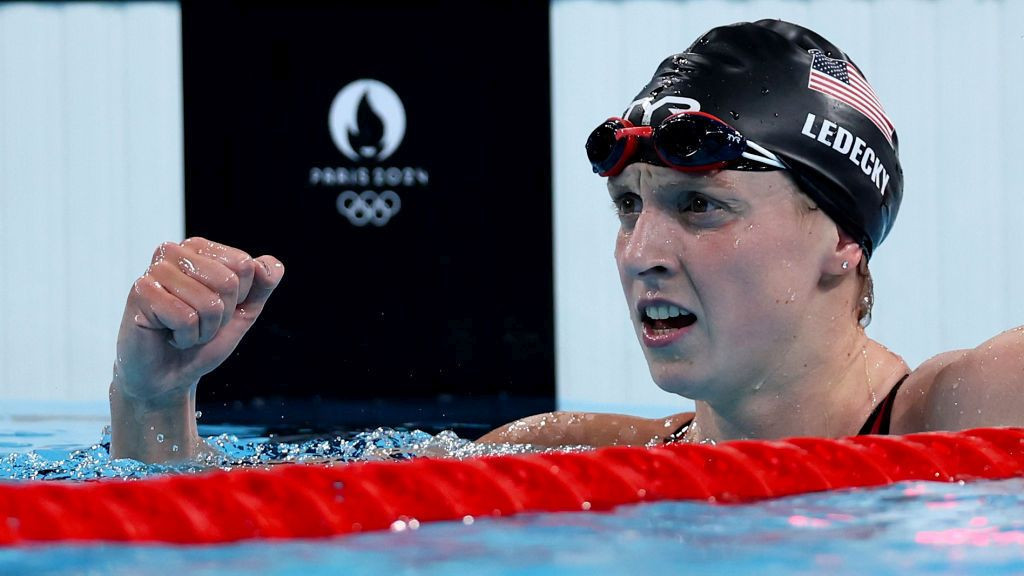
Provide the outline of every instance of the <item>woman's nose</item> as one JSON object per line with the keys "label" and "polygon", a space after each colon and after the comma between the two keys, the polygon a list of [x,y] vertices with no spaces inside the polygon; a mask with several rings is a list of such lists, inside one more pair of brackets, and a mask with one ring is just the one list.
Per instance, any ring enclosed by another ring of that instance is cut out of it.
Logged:
{"label": "woman's nose", "polygon": [[643,277],[669,275],[676,271],[678,259],[678,247],[674,241],[672,232],[674,221],[655,211],[645,211],[640,214],[631,231],[622,238],[619,257],[619,267],[631,277]]}

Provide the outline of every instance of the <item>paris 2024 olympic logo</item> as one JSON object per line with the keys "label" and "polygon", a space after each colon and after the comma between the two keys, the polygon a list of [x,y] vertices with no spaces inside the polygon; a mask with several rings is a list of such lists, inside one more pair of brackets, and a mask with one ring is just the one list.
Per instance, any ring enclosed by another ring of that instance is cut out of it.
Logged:
{"label": "paris 2024 olympic logo", "polygon": [[[388,224],[401,210],[402,202],[396,188],[423,187],[429,183],[429,174],[425,169],[417,167],[383,166],[382,162],[392,156],[402,143],[406,133],[406,114],[402,101],[394,90],[385,83],[372,79],[359,79],[348,84],[339,91],[333,100],[328,113],[328,126],[333,143],[353,165],[311,169],[309,180],[312,186],[342,186],[348,188],[337,194],[336,205],[339,213],[355,226],[373,225],[379,227]],[[361,190],[349,188],[359,186]]]}

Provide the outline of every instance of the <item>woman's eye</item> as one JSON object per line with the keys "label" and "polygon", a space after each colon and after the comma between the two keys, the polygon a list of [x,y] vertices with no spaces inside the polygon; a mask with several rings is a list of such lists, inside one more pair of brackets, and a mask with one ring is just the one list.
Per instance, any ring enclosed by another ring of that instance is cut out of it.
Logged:
{"label": "woman's eye", "polygon": [[721,206],[717,203],[704,196],[699,195],[695,195],[685,200],[681,204],[681,212],[706,213],[721,208]]}
{"label": "woman's eye", "polygon": [[614,199],[613,201],[616,211],[620,215],[630,215],[638,213],[641,207],[640,200],[635,195],[629,194],[625,194]]}

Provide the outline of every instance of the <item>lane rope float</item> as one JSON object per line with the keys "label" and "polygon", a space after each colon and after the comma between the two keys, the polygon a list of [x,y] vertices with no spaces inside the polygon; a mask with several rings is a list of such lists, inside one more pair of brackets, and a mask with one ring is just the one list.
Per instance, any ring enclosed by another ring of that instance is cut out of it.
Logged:
{"label": "lane rope float", "polygon": [[951,482],[1024,476],[1024,428],[982,428],[953,433],[926,433],[897,436],[859,436],[840,439],[796,438],[777,441],[735,441],[716,445],[673,445],[653,447],[613,447],[588,452],[479,457],[465,460],[433,459],[329,465],[286,464],[266,469],[249,469],[147,478],[142,480],[103,480],[90,482],[12,481],[0,483],[0,546],[63,541],[160,542],[190,544],[222,543],[259,538],[313,538],[392,528],[397,525],[540,512],[607,510],[626,504],[666,500],[701,500],[720,503],[740,503],[809,492],[875,486],[910,480]]}

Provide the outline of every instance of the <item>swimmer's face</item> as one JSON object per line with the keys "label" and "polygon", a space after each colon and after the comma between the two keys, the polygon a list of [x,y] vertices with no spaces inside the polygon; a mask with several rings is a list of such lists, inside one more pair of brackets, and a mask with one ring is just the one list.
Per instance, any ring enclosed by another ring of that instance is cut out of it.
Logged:
{"label": "swimmer's face", "polygon": [[607,184],[621,222],[614,253],[631,317],[654,379],[662,389],[698,400],[722,399],[744,392],[736,386],[752,386],[772,376],[790,347],[799,345],[808,337],[799,330],[804,308],[819,284],[822,264],[835,250],[839,238],[835,225],[806,199],[783,171],[758,172],[728,171],[690,174],[643,163],[634,163]]}

